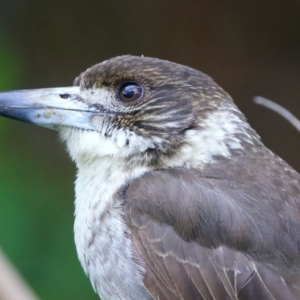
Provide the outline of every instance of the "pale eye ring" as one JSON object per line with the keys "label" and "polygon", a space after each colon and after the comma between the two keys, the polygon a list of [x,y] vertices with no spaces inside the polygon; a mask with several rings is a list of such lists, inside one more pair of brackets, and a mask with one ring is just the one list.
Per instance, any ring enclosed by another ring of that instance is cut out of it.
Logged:
{"label": "pale eye ring", "polygon": [[144,91],[144,87],[140,83],[133,81],[127,81],[123,83],[122,83],[119,89],[118,90],[118,97],[121,102],[126,103],[131,103],[136,102],[140,100],[144,97],[145,92]]}

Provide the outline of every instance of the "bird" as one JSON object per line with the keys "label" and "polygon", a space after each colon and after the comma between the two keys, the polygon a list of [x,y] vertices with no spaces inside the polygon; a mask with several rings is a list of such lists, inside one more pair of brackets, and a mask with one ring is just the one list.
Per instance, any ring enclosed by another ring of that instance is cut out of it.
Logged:
{"label": "bird", "polygon": [[75,217],[74,228],[75,242],[79,260],[94,289],[103,300],[241,300],[300,299],[300,175],[293,168],[267,148],[228,94],[207,75],[195,69],[165,60],[142,56],[123,55],[106,60],[89,68],[75,79],[73,86],[68,87],[0,92],[0,115],[57,130],[77,168],[75,187]]}

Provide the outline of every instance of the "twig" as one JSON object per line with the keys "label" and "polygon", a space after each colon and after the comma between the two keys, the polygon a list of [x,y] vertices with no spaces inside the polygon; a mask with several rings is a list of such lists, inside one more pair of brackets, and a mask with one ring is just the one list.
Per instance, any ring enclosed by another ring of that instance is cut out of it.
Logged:
{"label": "twig", "polygon": [[262,105],[276,112],[282,116],[287,120],[295,127],[296,127],[299,132],[300,130],[300,121],[292,114],[286,109],[283,107],[265,98],[259,96],[255,96],[257,97],[254,97],[254,102],[258,104]]}
{"label": "twig", "polygon": [[19,273],[15,268],[9,261],[0,248],[0,300],[38,300],[38,298],[30,288],[25,282]]}

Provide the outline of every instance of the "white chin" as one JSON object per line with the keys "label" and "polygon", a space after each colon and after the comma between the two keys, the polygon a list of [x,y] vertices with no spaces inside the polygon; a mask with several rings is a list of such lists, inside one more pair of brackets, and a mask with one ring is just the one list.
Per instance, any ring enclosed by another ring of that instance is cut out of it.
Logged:
{"label": "white chin", "polygon": [[114,130],[110,136],[106,136],[100,132],[94,131],[90,131],[72,127],[63,127],[59,130],[61,139],[66,143],[68,151],[72,159],[77,162],[92,160],[106,156],[113,156],[114,158],[131,156],[143,152],[150,147],[154,145],[150,142],[145,138],[138,136],[132,132],[122,130]]}
{"label": "white chin", "polygon": [[116,143],[112,141],[112,139],[101,135],[99,132],[93,131],[84,130],[72,127],[65,127],[60,130],[60,135],[62,140],[66,143],[67,149],[70,155],[73,160],[78,162],[82,160],[94,159],[97,157],[101,157],[109,155],[116,155],[120,153],[120,148],[118,148]]}

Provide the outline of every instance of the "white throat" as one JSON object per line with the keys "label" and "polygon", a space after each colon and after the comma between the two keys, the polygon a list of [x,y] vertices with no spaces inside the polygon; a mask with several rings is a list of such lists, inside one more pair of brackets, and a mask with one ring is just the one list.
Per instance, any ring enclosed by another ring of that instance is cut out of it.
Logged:
{"label": "white throat", "polygon": [[[128,229],[124,221],[123,206],[116,194],[119,189],[125,182],[134,178],[148,171],[142,168],[131,170],[126,169],[122,158],[115,159],[111,156],[106,156],[101,159],[94,160],[93,163],[79,163],[75,189],[76,198],[75,203],[75,222],[74,226],[75,242],[79,259],[87,275],[89,276],[94,288],[98,293],[102,299],[109,300],[115,299],[147,299],[144,287],[142,282],[143,278],[144,270],[141,266],[137,265],[134,260],[135,254],[134,248],[131,241],[128,236]],[[129,297],[124,298],[124,294]]]}

